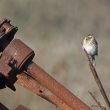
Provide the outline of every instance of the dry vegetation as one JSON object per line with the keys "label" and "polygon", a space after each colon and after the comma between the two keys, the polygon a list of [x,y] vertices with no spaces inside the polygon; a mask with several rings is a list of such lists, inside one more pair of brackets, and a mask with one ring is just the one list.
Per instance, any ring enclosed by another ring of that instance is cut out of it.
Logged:
{"label": "dry vegetation", "polygon": [[[109,71],[110,60],[109,62],[110,54],[109,49],[110,45],[109,40],[110,42],[110,10],[110,0],[90,0],[92,1],[84,0],[17,0],[0,0],[0,16],[11,19],[14,24],[20,28],[16,36],[19,37],[33,49],[35,50],[36,54],[34,61],[38,64],[48,72],[55,78],[75,94],[79,97],[86,103],[89,105],[93,105],[93,101],[89,95],[88,90],[92,91],[95,95],[97,99],[101,101],[101,103],[105,104],[101,96],[99,91],[98,91],[96,83],[94,81],[93,77],[90,73],[89,67],[84,54],[81,47],[81,42],[84,36],[88,34],[93,34],[96,38],[99,43],[99,55],[96,59],[97,64],[96,67],[102,82],[110,99],[110,89],[109,85],[110,69]],[[11,109],[13,109],[17,105],[22,104],[33,110],[39,109],[42,110],[45,108],[45,110],[51,109],[56,110],[56,107],[28,91],[17,85],[16,86],[17,90],[18,91],[14,92],[8,89],[1,90],[0,97],[0,102],[1,102]]]}

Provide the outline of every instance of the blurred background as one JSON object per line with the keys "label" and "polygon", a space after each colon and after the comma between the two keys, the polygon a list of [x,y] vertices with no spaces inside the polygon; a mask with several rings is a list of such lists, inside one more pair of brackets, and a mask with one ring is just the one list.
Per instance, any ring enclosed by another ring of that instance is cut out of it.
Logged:
{"label": "blurred background", "polygon": [[[17,26],[19,30],[18,31],[15,37],[21,39],[29,46],[35,51],[36,55],[34,59],[35,62],[52,76],[77,96],[83,101],[90,106],[95,103],[91,97],[88,93],[88,91],[93,92],[98,100],[104,105],[105,105],[102,97],[96,84],[89,68],[88,63],[82,48],[81,44],[82,40],[86,35],[91,34],[95,36],[99,44],[99,55],[96,59],[96,67],[99,74],[101,80],[107,93],[110,99],[110,85],[109,87],[110,79],[109,81],[110,73],[109,67],[110,63],[110,50],[109,52],[110,44],[110,0],[90,0],[92,1],[84,0],[0,0],[0,18],[7,18],[11,20],[13,25]],[[17,92],[14,92],[7,88],[0,91],[0,102],[4,104],[11,110],[13,110],[17,105],[22,104],[32,110],[56,110],[55,106],[51,104],[20,86],[16,85]]]}

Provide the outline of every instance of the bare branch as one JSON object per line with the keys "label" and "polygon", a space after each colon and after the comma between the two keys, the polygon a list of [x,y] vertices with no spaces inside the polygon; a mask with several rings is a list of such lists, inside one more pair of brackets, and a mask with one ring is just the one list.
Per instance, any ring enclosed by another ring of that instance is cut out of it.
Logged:
{"label": "bare branch", "polygon": [[92,92],[88,91],[90,95],[96,103],[98,105],[94,107],[98,107],[102,110],[106,110],[106,108],[101,105],[101,104],[96,98],[93,94]]}
{"label": "bare branch", "polygon": [[85,52],[89,62],[90,69],[92,73],[97,84],[101,93],[101,94],[103,97],[105,101],[108,108],[110,109],[110,102],[107,96],[103,86],[97,73],[95,67],[94,67],[88,54],[84,48],[84,50]]}

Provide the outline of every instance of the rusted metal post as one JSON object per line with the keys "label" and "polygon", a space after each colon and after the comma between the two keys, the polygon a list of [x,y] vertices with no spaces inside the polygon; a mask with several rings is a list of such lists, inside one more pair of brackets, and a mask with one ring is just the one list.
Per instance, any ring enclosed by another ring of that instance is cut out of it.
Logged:
{"label": "rusted metal post", "polygon": [[36,64],[32,62],[28,67],[27,70],[28,73],[33,77],[42,85],[48,89],[59,98],[63,101],[70,107],[74,110],[91,110],[87,105],[74,95],[68,90],[54,79],[42,69],[37,65]]}
{"label": "rusted metal post", "polygon": [[44,89],[46,89],[40,85],[39,84],[39,83],[35,81],[35,80],[24,73],[21,74],[18,74],[17,77],[18,78],[17,83],[18,84],[29,90],[34,93],[46,100],[50,102],[61,109],[62,110],[72,110],[72,108],[71,108],[61,100],[53,94],[52,95],[48,95],[46,94]]}
{"label": "rusted metal post", "polygon": [[[74,110],[90,110],[90,109],[87,105],[74,95],[72,93],[59,83],[42,69],[34,63],[33,64],[32,60],[35,54],[33,50],[29,48],[26,44],[24,44],[21,40],[17,39],[11,40],[13,39],[15,34],[17,30],[17,28],[11,25],[9,20],[7,20],[5,19],[0,22],[0,52],[2,52],[2,54],[0,57],[0,79],[2,79],[3,83],[2,82],[3,88],[7,86],[13,90],[15,90],[14,83],[15,83],[17,79],[16,77],[18,73],[21,73],[26,71],[29,77],[34,78],[34,79],[43,86],[45,87],[52,92],[53,96],[55,96],[57,101],[59,99],[66,104],[66,105]],[[52,100],[52,97],[47,98],[51,100]],[[31,61],[31,65],[30,63]],[[41,95],[42,97],[42,94]]]}
{"label": "rusted metal post", "polygon": [[43,70],[34,63],[32,63],[32,60],[34,56],[35,55],[33,50],[31,49],[25,44],[20,40],[18,39],[14,39],[14,40],[10,42],[10,43],[5,49],[2,53],[2,55],[0,59],[0,70],[1,74],[5,80],[5,85],[12,89],[13,90],[15,90],[14,84],[16,81],[17,80],[16,77],[17,74],[20,73],[27,71],[27,74],[30,76],[28,77],[32,77],[37,81],[43,86],[50,90],[53,94],[61,100],[67,105],[71,108],[75,110],[90,110],[90,108],[74,95],[65,88]]}

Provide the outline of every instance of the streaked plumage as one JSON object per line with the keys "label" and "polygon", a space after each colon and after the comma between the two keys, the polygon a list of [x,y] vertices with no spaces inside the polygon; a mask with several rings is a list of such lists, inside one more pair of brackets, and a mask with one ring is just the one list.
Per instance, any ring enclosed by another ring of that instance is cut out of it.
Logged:
{"label": "streaked plumage", "polygon": [[92,60],[94,67],[95,65],[95,56],[98,55],[98,44],[94,36],[88,35],[88,36],[84,38],[83,43],[83,47],[87,52],[90,56]]}

